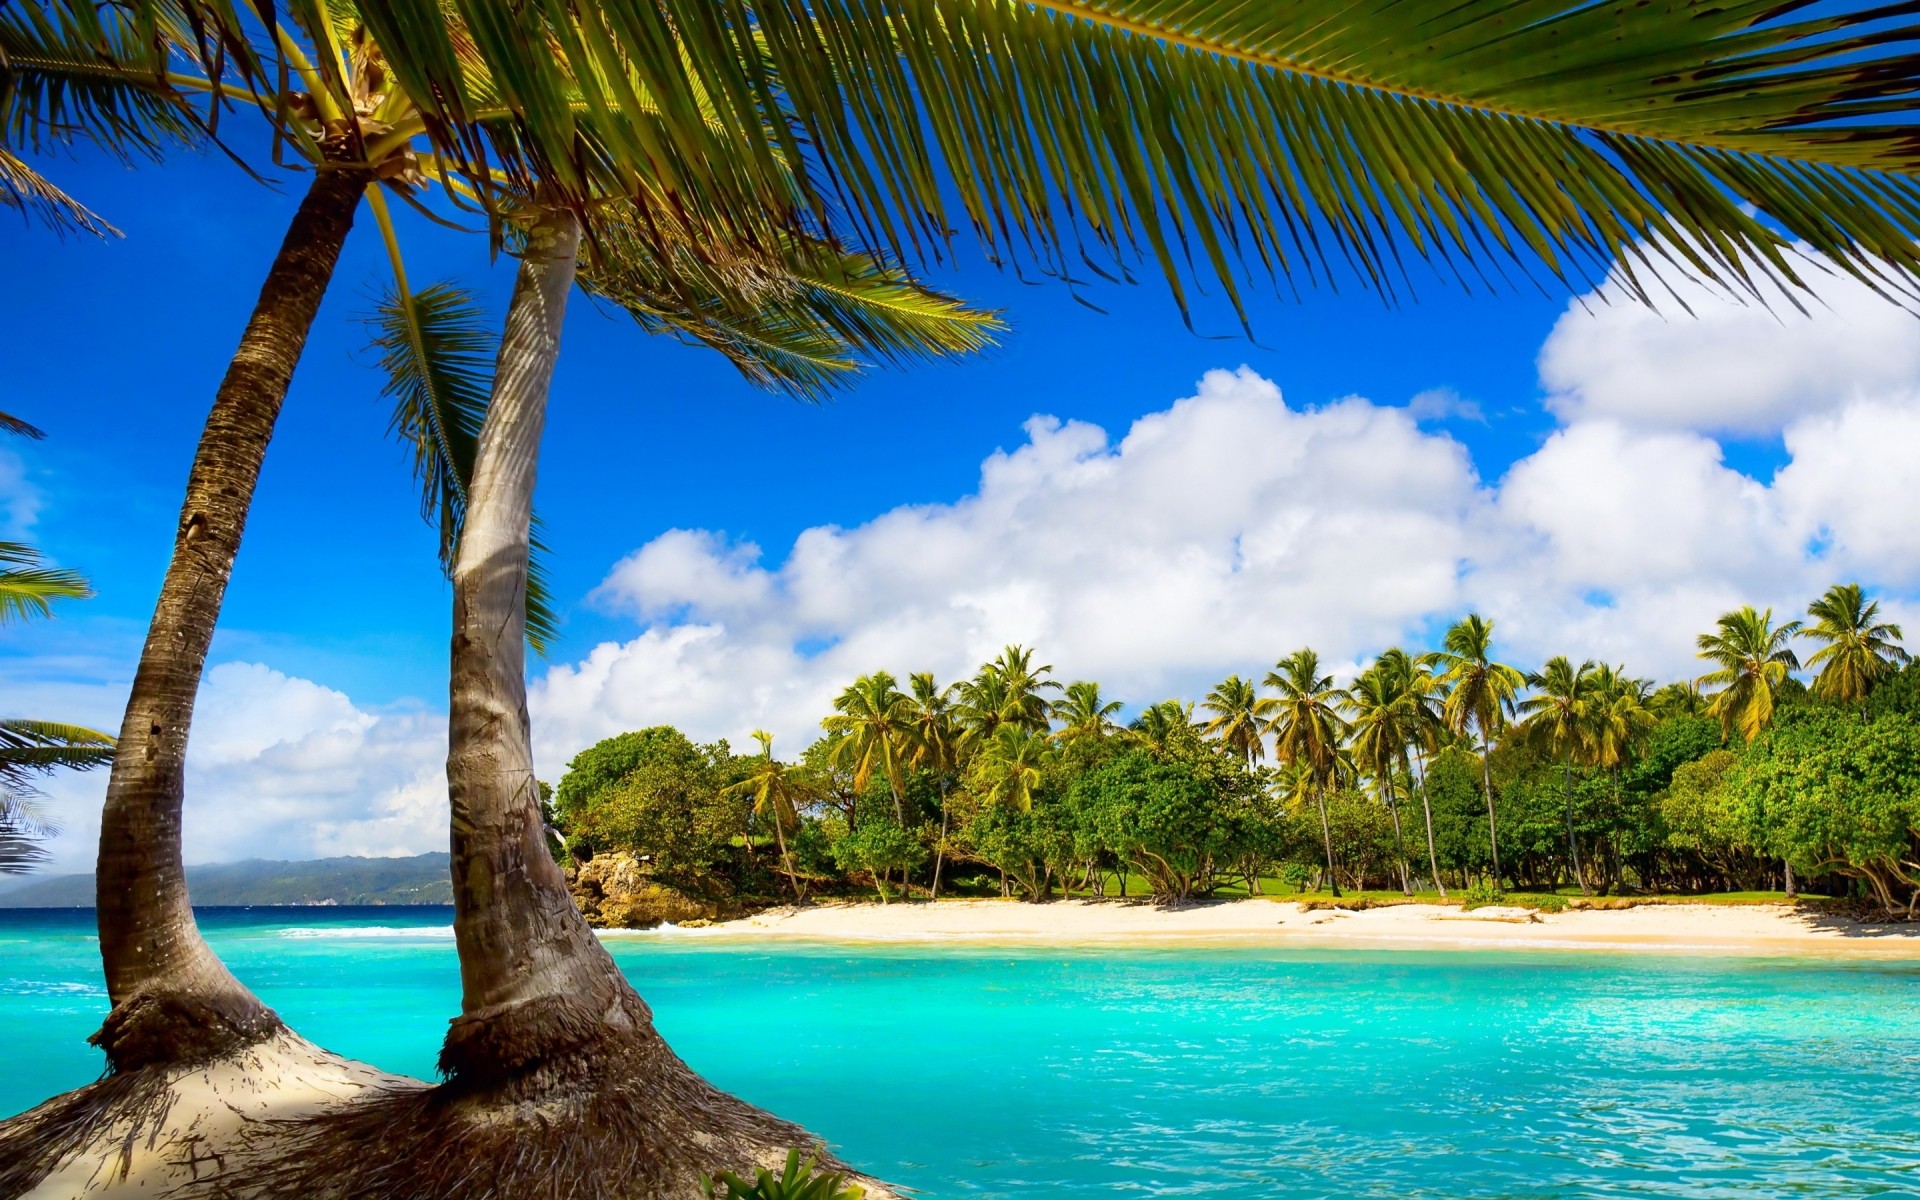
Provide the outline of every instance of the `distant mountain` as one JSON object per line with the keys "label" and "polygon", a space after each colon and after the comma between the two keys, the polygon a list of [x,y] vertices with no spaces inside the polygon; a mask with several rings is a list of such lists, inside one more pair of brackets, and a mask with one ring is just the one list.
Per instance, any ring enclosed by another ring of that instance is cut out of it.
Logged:
{"label": "distant mountain", "polygon": [[[451,905],[448,853],[431,853],[405,858],[345,857],[293,862],[260,860],[187,867],[190,901],[201,906],[273,905]],[[87,873],[33,880],[0,893],[0,908],[55,907],[93,907],[95,900],[94,875]]]}

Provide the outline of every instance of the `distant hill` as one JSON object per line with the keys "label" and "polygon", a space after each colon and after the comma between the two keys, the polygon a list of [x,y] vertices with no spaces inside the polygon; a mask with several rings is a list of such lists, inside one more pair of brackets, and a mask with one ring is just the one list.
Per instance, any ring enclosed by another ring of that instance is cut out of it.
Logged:
{"label": "distant hill", "polygon": [[[255,905],[375,905],[452,904],[448,853],[431,853],[405,858],[342,857],[298,862],[257,860],[187,867],[187,880],[192,903],[204,906]],[[90,873],[31,880],[0,893],[0,908],[55,907],[93,907],[95,900],[94,876]]]}

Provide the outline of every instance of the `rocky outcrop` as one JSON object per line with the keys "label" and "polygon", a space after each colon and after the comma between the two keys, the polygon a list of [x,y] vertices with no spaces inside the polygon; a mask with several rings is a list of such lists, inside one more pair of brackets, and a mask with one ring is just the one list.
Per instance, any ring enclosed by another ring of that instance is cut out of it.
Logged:
{"label": "rocky outcrop", "polygon": [[573,898],[588,922],[596,927],[645,929],[665,923],[681,924],[709,921],[721,915],[719,904],[693,896],[654,877],[634,855],[623,852],[600,853],[568,872]]}

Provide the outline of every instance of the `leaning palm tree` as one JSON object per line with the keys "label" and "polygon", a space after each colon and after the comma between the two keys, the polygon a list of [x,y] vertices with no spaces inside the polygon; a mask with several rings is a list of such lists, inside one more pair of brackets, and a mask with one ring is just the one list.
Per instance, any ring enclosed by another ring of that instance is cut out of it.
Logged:
{"label": "leaning palm tree", "polygon": [[1269,697],[1261,697],[1252,681],[1231,673],[1210,691],[1200,704],[1201,709],[1213,715],[1202,726],[1203,731],[1241,758],[1250,770],[1264,755],[1264,742],[1261,730],[1263,721],[1271,715],[1276,701]]}
{"label": "leaning palm tree", "polygon": [[1494,796],[1490,770],[1490,748],[1526,679],[1516,668],[1492,660],[1492,621],[1472,613],[1447,631],[1441,650],[1425,656],[1428,663],[1439,669],[1439,678],[1447,690],[1442,712],[1446,723],[1456,736],[1464,736],[1471,728],[1479,737],[1484,791],[1487,805],[1493,878],[1501,877]]}
{"label": "leaning palm tree", "polygon": [[1899,643],[1903,635],[1900,625],[1879,621],[1879,601],[1867,601],[1859,583],[1836,584],[1809,606],[1808,613],[1815,623],[1800,630],[1800,636],[1822,643],[1805,665],[1819,669],[1811,687],[1815,695],[1834,702],[1860,706],[1864,713],[1866,701],[1873,689],[1912,657]]}
{"label": "leaning palm tree", "polygon": [[1346,692],[1334,687],[1332,676],[1321,674],[1317,652],[1305,647],[1282,659],[1263,681],[1263,686],[1278,691],[1266,729],[1274,738],[1276,760],[1303,775],[1319,810],[1326,861],[1327,879],[1335,896],[1339,894],[1325,793],[1339,767],[1341,742],[1347,727],[1337,710],[1346,700]]}
{"label": "leaning palm tree", "polygon": [[1592,662],[1584,661],[1576,667],[1564,655],[1549,659],[1542,670],[1526,677],[1535,694],[1518,703],[1516,712],[1523,718],[1519,728],[1522,738],[1539,747],[1562,766],[1563,796],[1567,841],[1573,876],[1583,895],[1593,894],[1580,863],[1572,806],[1572,770],[1576,761],[1585,761],[1593,744],[1595,707],[1606,701],[1595,693]]}
{"label": "leaning palm tree", "polygon": [[1698,636],[1699,657],[1717,665],[1717,669],[1699,677],[1702,687],[1715,687],[1706,712],[1720,721],[1724,737],[1729,738],[1736,732],[1750,742],[1771,726],[1778,691],[1800,664],[1790,645],[1802,626],[1797,620],[1774,626],[1771,608],[1761,611],[1747,605],[1719,617],[1715,631]]}
{"label": "leaning palm tree", "polygon": [[785,840],[785,830],[799,825],[798,805],[809,797],[807,791],[790,767],[773,757],[771,733],[756,729],[751,735],[760,746],[759,761],[746,778],[722,790],[724,795],[750,797],[753,814],[769,819],[773,824],[783,872],[787,875],[796,903],[804,901]]}

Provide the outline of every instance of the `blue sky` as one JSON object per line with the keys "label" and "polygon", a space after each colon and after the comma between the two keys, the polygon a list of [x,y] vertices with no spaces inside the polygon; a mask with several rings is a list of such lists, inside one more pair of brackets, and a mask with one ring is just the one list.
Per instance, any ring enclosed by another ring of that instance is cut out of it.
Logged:
{"label": "blue sky", "polygon": [[[962,238],[957,266],[927,279],[1009,318],[1005,345],[981,359],[909,372],[877,371],[835,402],[813,408],[751,388],[711,353],[643,335],[584,301],[570,310],[539,483],[566,635],[534,678],[544,771],[596,736],[648,720],[677,720],[699,736],[736,736],[765,722],[795,751],[833,671],[965,669],[966,655],[1001,638],[1059,644],[1062,674],[1097,673],[1139,689],[1195,692],[1230,666],[1256,672],[1307,637],[1338,663],[1428,631],[1471,603],[1512,610],[1516,653],[1605,653],[1649,674],[1682,672],[1693,629],[1735,596],[1798,605],[1810,581],[1843,572],[1883,585],[1896,609],[1915,593],[1907,543],[1860,496],[1920,524],[1896,460],[1852,480],[1830,464],[1905,427],[1920,366],[1915,330],[1838,288],[1813,318],[1708,312],[1707,328],[1530,290],[1472,296],[1420,279],[1422,301],[1391,308],[1356,288],[1282,303],[1257,287],[1250,343],[1216,299],[1185,329],[1163,284],[1089,286],[1086,299],[985,266]],[[0,489],[18,532],[92,577],[100,595],[51,623],[0,632],[0,675],[20,708],[113,726],[161,574],[194,438],[305,177],[255,183],[224,159],[186,156],[135,170],[92,156],[44,166],[127,235],[100,243],[18,226],[6,234],[4,314],[13,384],[5,408],[47,428],[47,442],[8,445],[22,476]],[[279,760],[324,773],[330,754],[373,758],[354,737],[391,736],[394,770],[302,785],[343,834],[328,842],[290,799],[279,823],[199,847],[202,855],[418,850],[432,825],[434,741],[444,705],[447,591],[387,414],[361,320],[389,275],[376,232],[366,219],[354,232],[301,365],[262,482],[212,659],[233,719],[285,711],[284,729],[201,728],[231,753],[203,760],[195,801],[211,814],[252,803]],[[513,264],[488,261],[486,240],[402,215],[413,280],[456,279],[480,289],[498,314]],[[962,579],[915,560],[916,547],[970,537],[982,546]],[[1218,488],[1224,526],[1181,526],[1155,542],[1156,513],[1200,506]],[[59,788],[77,815],[62,860],[81,858],[98,778]],[[1219,570],[1181,554],[1217,541],[1233,562]],[[1365,620],[1322,612],[1358,593]],[[1110,488],[1091,516],[1070,498]],[[1190,446],[1162,470],[1153,446]],[[1286,531],[1325,526],[1318,548]],[[1170,636],[1169,621],[1219,636]],[[1797,444],[1808,462],[1783,486]],[[826,598],[826,577],[859,594]],[[1436,563],[1402,570],[1424,548]]]}

